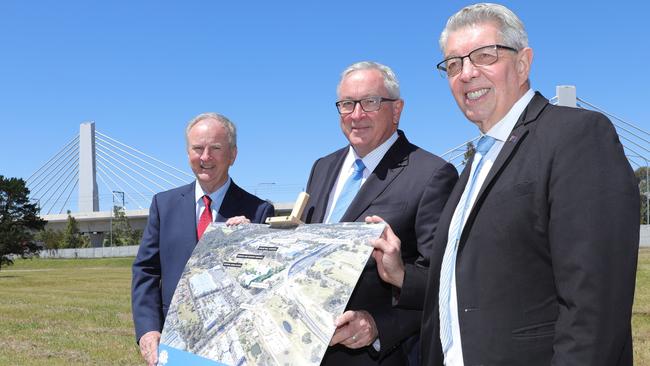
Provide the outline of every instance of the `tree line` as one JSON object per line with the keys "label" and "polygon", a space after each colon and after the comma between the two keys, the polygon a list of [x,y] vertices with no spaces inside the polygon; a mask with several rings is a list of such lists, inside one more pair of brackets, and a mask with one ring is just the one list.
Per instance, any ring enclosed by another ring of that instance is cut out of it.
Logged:
{"label": "tree line", "polygon": [[[0,269],[5,265],[11,265],[15,257],[28,258],[35,256],[43,249],[54,250],[69,248],[83,248],[91,246],[90,236],[79,231],[77,220],[68,212],[65,230],[56,230],[46,227],[47,221],[40,218],[37,204],[29,201],[29,191],[24,180],[19,178],[6,178],[0,174]],[[126,215],[123,207],[115,206],[113,210],[112,230],[104,236],[103,246],[113,246],[138,245],[142,232],[132,228]]]}

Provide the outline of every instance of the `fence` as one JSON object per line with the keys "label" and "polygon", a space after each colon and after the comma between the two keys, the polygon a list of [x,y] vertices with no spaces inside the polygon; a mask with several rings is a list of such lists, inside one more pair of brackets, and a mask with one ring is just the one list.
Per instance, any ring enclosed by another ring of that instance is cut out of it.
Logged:
{"label": "fence", "polygon": [[92,248],[75,248],[52,250],[43,250],[39,253],[41,258],[98,258],[121,257],[135,257],[139,248],[138,244],[133,246],[102,247]]}

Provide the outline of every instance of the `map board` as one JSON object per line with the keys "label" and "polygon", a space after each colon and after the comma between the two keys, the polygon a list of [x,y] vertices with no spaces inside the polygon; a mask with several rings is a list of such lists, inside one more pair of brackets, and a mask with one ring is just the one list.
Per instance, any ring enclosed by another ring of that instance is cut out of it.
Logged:
{"label": "map board", "polygon": [[182,274],[165,321],[159,352],[159,365],[316,365],[320,363],[335,329],[333,320],[344,311],[349,298],[372,251],[369,240],[379,237],[384,228],[384,224],[341,223],[301,225],[294,229],[273,229],[261,224],[249,224],[232,227],[214,223],[198,243]]}

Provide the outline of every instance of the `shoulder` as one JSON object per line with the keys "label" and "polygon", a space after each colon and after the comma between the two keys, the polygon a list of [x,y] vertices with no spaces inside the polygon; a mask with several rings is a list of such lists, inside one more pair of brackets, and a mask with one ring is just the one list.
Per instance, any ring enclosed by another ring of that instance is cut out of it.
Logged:
{"label": "shoulder", "polygon": [[231,185],[227,193],[228,194],[234,195],[241,204],[249,205],[262,206],[269,205],[271,204],[252,194],[240,187],[233,181],[231,181]]}
{"label": "shoulder", "polygon": [[333,152],[329,154],[319,158],[314,162],[313,167],[320,166],[326,166],[334,163],[347,153],[349,146],[346,146]]}
{"label": "shoulder", "polygon": [[564,142],[570,143],[590,137],[595,138],[606,138],[612,141],[618,142],[618,135],[612,123],[605,115],[591,110],[548,104],[543,112],[539,117],[536,129],[536,133],[541,136],[545,136],[548,143],[552,145]]}
{"label": "shoulder", "polygon": [[165,191],[154,194],[153,200],[159,202],[164,202],[168,201],[172,199],[176,199],[179,197],[188,195],[193,196],[195,187],[195,183],[194,182],[178,187]]}

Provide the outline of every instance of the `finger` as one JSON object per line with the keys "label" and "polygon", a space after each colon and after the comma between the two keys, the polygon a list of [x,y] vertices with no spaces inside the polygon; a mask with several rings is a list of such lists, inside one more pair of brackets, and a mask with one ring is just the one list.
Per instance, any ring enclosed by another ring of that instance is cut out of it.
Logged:
{"label": "finger", "polygon": [[334,335],[333,335],[329,345],[332,346],[340,343],[345,344],[343,343],[353,335],[349,332],[349,327],[345,326],[346,327],[339,328],[335,331]]}
{"label": "finger", "polygon": [[343,313],[343,314],[336,318],[335,322],[335,326],[337,327],[341,327],[343,325],[347,323],[349,323],[354,319],[356,315],[355,311],[348,310]]}
{"label": "finger", "polygon": [[152,353],[147,360],[148,365],[151,366],[156,366],[158,360],[157,359],[157,353]]}
{"label": "finger", "polygon": [[371,216],[366,216],[365,218],[365,222],[369,224],[372,223],[379,223],[383,221],[379,216],[373,215]]}

